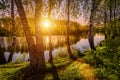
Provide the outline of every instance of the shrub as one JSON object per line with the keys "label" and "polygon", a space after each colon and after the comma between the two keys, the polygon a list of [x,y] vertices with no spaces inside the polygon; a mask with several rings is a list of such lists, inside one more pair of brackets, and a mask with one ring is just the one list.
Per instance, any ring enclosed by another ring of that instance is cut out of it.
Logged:
{"label": "shrub", "polygon": [[60,48],[57,53],[57,56],[61,58],[68,57],[68,54],[66,50],[61,48]]}

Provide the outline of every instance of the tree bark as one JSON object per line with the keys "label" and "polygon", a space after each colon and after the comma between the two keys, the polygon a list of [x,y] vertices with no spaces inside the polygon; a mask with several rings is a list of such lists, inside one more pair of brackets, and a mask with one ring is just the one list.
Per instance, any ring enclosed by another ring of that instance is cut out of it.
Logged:
{"label": "tree bark", "polygon": [[110,28],[108,29],[111,29],[107,31],[109,31],[108,34],[109,35],[114,32],[111,31],[113,31],[112,28],[112,4],[110,0],[109,8],[109,12],[110,16],[109,16]]}
{"label": "tree bark", "polygon": [[90,47],[92,50],[96,50],[95,45],[94,47],[94,42],[93,29],[93,19],[95,12],[96,5],[95,4],[95,0],[93,0],[92,3],[92,7],[90,16],[90,20],[89,24],[90,22],[89,29],[89,34],[88,32],[89,39],[88,37],[89,41]]}
{"label": "tree bark", "polygon": [[34,41],[32,37],[32,35],[30,31],[30,30],[26,16],[25,11],[22,4],[21,0],[14,0],[17,7],[18,11],[21,21],[25,35],[27,42],[30,56],[30,66],[34,65],[34,61],[35,55],[34,57],[35,51],[35,45]]}
{"label": "tree bark", "polygon": [[51,38],[51,34],[49,34],[49,62],[52,63],[53,63],[53,59],[52,52],[52,43]]}
{"label": "tree bark", "polygon": [[116,0],[114,0],[114,38],[117,34],[118,36],[118,29],[117,31],[116,20],[117,22],[116,17],[116,7],[117,5]]}
{"label": "tree bark", "polygon": [[68,0],[67,4],[68,2],[67,7],[67,11],[68,9],[67,14],[67,50],[69,55],[71,59],[73,59],[73,55],[71,50],[70,47],[69,34],[70,21],[70,0]]}
{"label": "tree bark", "polygon": [[116,19],[115,21],[116,17],[116,7],[117,3],[116,5],[116,0],[114,0],[114,26],[116,29]]}
{"label": "tree bark", "polygon": [[[49,58],[48,62],[53,63],[53,61],[52,50],[52,46],[51,35],[51,30],[49,33]],[[52,2],[51,4],[52,0],[49,0],[49,9],[48,14],[48,18],[51,20],[50,14],[51,16],[51,12]]]}
{"label": "tree bark", "polygon": [[4,54],[1,48],[1,43],[0,46],[0,64],[5,64],[6,62]]}
{"label": "tree bark", "polygon": [[105,39],[107,39],[107,28],[106,24],[107,18],[106,8],[106,4],[105,3],[104,15],[104,25],[105,29],[104,33],[105,35]]}
{"label": "tree bark", "polygon": [[15,30],[15,25],[14,16],[15,18],[14,11],[14,0],[11,0],[11,12],[12,24],[12,31],[13,41],[11,47],[10,56],[9,54],[8,62],[12,61],[12,59],[14,52],[16,43]]}
{"label": "tree bark", "polygon": [[[52,48],[52,44],[51,37],[51,29],[49,32],[49,58],[48,62],[53,63]],[[51,4],[52,0],[49,0],[49,7],[48,16],[49,20],[51,20],[51,16],[50,18],[51,13],[51,9],[52,5]]]}
{"label": "tree bark", "polygon": [[46,66],[45,63],[44,53],[43,42],[43,37],[41,29],[42,28],[39,23],[40,23],[41,19],[41,11],[42,7],[41,9],[42,5],[42,1],[40,0],[36,0],[35,3],[36,7],[35,5],[35,26],[36,36],[35,34],[36,38],[36,58],[39,58],[37,59],[38,63],[37,62],[38,66],[38,70],[44,70]]}
{"label": "tree bark", "polygon": [[30,56],[30,68],[28,73],[27,71],[25,77],[32,77],[27,79],[32,80],[36,78],[40,78],[37,80],[44,80],[44,71],[46,66],[45,63],[44,53],[43,44],[43,38],[40,28],[41,28],[39,24],[41,22],[39,22],[41,17],[40,13],[41,9],[41,1],[39,0],[35,0],[35,6],[36,4],[35,9],[35,25],[36,35],[35,33],[36,41],[36,45],[33,39],[32,35],[30,31],[30,27],[29,27],[25,12],[25,11],[22,4],[21,0],[15,0],[15,1],[18,11],[22,24],[26,39],[27,40],[28,48]]}

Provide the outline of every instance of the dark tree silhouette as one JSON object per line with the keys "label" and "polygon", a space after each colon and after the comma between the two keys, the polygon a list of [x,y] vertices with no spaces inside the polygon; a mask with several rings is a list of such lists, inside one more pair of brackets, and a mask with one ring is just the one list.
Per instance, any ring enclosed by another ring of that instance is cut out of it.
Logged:
{"label": "dark tree silhouette", "polygon": [[6,62],[4,54],[1,47],[1,43],[0,46],[0,64],[5,64]]}
{"label": "dark tree silhouette", "polygon": [[11,14],[12,26],[12,33],[13,39],[11,47],[10,56],[9,54],[8,62],[12,61],[12,59],[15,49],[16,42],[15,31],[15,25],[14,16],[15,18],[14,9],[14,0],[11,0]]}
{"label": "dark tree silhouette", "polygon": [[[51,35],[51,30],[49,33],[49,62],[52,63],[53,63],[53,61],[52,50],[52,46]],[[52,3],[51,5],[52,0],[49,0],[48,5],[49,3],[49,5],[48,18],[51,19],[50,14],[51,16]]]}
{"label": "dark tree silhouette", "polygon": [[[26,16],[25,11],[22,4],[21,0],[15,0],[15,3],[17,7],[18,11],[21,21],[25,35],[27,41],[30,57],[30,67],[28,71],[25,75],[24,78],[31,77],[27,79],[32,80],[38,78],[41,80],[44,80],[44,71],[46,66],[45,63],[44,53],[43,44],[43,37],[41,32],[41,28],[39,24],[39,23],[41,16],[41,11],[42,1],[40,0],[34,0],[35,2],[35,26],[36,34],[35,32],[36,41],[36,45],[33,39],[32,35],[30,31],[30,25],[29,27],[28,22]],[[39,73],[41,74],[38,74]]]}
{"label": "dark tree silhouette", "polygon": [[90,17],[89,28],[89,33],[88,31],[89,39],[88,37],[89,41],[89,42],[91,49],[96,50],[95,45],[94,47],[94,42],[93,29],[93,20],[96,8],[96,0],[92,0],[92,5]]}
{"label": "dark tree silhouette", "polygon": [[69,55],[71,59],[73,59],[73,55],[71,50],[70,47],[69,32],[70,22],[70,0],[67,0],[67,25],[66,23],[67,27],[67,50]]}

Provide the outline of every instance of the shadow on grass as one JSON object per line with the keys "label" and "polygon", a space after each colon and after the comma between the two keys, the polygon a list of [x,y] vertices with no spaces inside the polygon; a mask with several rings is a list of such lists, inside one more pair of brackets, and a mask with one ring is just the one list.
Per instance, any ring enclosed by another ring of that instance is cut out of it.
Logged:
{"label": "shadow on grass", "polygon": [[60,78],[58,76],[57,67],[52,63],[54,62],[50,62],[52,75],[53,76],[53,80],[60,80]]}
{"label": "shadow on grass", "polygon": [[45,70],[36,70],[33,68],[29,66],[23,73],[24,74],[20,77],[23,78],[18,80],[44,80],[45,76]]}

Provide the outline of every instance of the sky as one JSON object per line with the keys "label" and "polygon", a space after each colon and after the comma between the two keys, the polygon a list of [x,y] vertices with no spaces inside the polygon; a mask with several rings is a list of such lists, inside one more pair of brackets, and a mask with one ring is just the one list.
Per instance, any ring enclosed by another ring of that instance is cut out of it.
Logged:
{"label": "sky", "polygon": [[86,25],[88,22],[88,20],[87,22],[83,16],[80,16],[76,21],[82,25]]}

